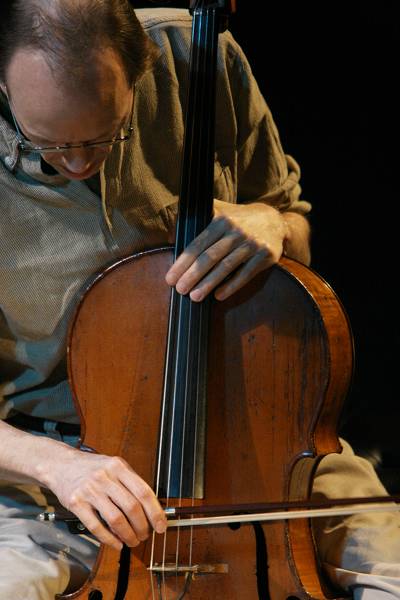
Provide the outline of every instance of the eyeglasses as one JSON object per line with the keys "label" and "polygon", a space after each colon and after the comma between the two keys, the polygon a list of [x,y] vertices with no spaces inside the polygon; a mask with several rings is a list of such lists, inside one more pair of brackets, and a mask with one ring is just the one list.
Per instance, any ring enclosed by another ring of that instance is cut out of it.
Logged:
{"label": "eyeglasses", "polygon": [[109,148],[109,147],[130,140],[133,130],[132,122],[133,124],[134,99],[132,99],[132,105],[127,130],[125,134],[120,136],[116,136],[110,139],[92,142],[84,142],[77,144],[66,143],[62,145],[52,146],[42,146],[36,145],[27,139],[22,133],[12,109],[10,100],[7,94],[11,114],[17,134],[19,148],[22,152],[43,154],[50,153],[63,153],[67,151],[82,148]]}

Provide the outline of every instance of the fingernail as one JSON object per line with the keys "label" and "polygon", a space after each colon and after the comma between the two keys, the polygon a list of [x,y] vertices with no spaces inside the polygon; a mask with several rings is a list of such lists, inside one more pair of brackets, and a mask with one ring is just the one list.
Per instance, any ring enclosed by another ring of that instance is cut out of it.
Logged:
{"label": "fingernail", "polygon": [[203,298],[203,293],[199,290],[193,290],[195,291],[191,292],[190,297],[192,300],[198,302],[202,300]]}
{"label": "fingernail", "polygon": [[187,286],[181,284],[176,286],[176,290],[181,294],[183,295],[187,293],[188,291],[188,290]]}

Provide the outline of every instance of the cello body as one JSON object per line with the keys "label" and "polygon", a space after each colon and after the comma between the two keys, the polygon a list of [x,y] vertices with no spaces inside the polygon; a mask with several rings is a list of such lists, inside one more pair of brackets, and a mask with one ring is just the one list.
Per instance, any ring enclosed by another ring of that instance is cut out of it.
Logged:
{"label": "cello body", "polygon": [[[340,302],[328,284],[309,268],[285,258],[278,265],[261,274],[231,298],[212,304],[208,366],[208,397],[204,497],[194,503],[212,505],[308,499],[318,459],[331,452],[341,451],[336,432],[338,419],[352,375],[353,346],[349,324]],[[163,278],[173,259],[171,248],[140,253],[114,264],[96,279],[81,301],[71,326],[68,353],[70,381],[82,424],[82,443],[100,453],[123,457],[142,478],[152,485],[156,476],[170,289]],[[303,520],[236,526],[221,526],[167,531],[165,537],[156,535],[133,550],[124,549],[122,559],[114,549],[102,547],[95,567],[83,589],[62,598],[91,600],[179,600],[280,600],[340,598],[327,587],[318,564],[309,520]],[[155,569],[148,570],[153,552]]]}

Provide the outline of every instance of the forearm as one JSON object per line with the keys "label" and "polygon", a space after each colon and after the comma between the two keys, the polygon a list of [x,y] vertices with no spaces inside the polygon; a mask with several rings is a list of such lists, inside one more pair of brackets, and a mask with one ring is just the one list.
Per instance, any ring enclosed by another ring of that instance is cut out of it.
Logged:
{"label": "forearm", "polygon": [[302,215],[289,211],[282,214],[282,216],[287,226],[287,235],[284,244],[284,255],[297,260],[306,265],[309,265],[311,260],[310,245],[310,226],[308,220]]}
{"label": "forearm", "polygon": [[1,421],[0,422],[0,478],[17,483],[32,483],[44,486],[48,486],[49,473],[62,455],[66,455],[77,451],[63,443],[43,436],[37,436],[24,432]]}
{"label": "forearm", "polygon": [[153,491],[133,470],[126,461],[118,457],[112,457],[90,452],[85,452],[44,436],[35,436],[16,429],[0,421],[0,478],[17,483],[33,483],[51,489],[65,508],[73,513],[102,543],[109,544],[120,551],[123,542],[130,546],[135,546],[149,536],[149,524],[160,533],[166,532],[166,517]]}

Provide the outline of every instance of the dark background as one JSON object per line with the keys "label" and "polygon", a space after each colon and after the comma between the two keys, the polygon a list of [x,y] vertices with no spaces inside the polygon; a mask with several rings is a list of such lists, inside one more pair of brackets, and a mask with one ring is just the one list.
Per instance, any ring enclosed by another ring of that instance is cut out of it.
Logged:
{"label": "dark background", "polygon": [[397,401],[399,338],[397,287],[398,202],[396,130],[399,93],[395,90],[398,54],[399,26],[394,2],[387,1],[380,3],[362,1],[326,3],[308,2],[265,3],[265,16],[256,20],[241,2],[231,28],[247,53],[257,79],[277,122],[285,150],[298,160],[302,168],[303,197],[312,202],[312,265],[332,286],[343,302],[351,322],[355,344],[355,367],[354,382],[349,394],[341,431],[359,451],[374,455],[386,484],[397,486],[397,468],[400,464]]}
{"label": "dark background", "polygon": [[[354,336],[356,358],[354,380],[343,417],[341,431],[353,444],[357,450],[374,458],[378,472],[391,491],[400,491],[400,448],[398,442],[398,379],[399,335],[397,291],[397,252],[399,223],[397,169],[397,109],[400,95],[397,91],[399,22],[396,17],[396,1],[374,2],[271,2],[238,0],[238,11],[230,20],[230,29],[245,51],[257,80],[277,123],[285,151],[295,157],[302,167],[303,197],[312,202],[312,265],[331,285],[340,297],[349,316]],[[136,7],[161,5],[161,2],[133,2]],[[188,2],[173,1],[168,5],[186,7]]]}

